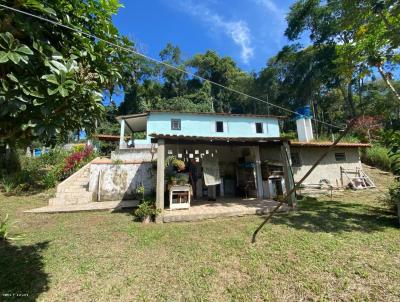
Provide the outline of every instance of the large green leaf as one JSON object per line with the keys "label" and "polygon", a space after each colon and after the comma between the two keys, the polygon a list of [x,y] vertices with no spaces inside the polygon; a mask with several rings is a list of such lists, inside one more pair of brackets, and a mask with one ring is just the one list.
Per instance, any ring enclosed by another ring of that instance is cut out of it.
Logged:
{"label": "large green leaf", "polygon": [[9,58],[8,57],[8,53],[4,51],[0,51],[0,63],[3,63],[8,62]]}
{"label": "large green leaf", "polygon": [[20,62],[21,58],[21,56],[17,53],[11,52],[8,54],[8,58],[13,62],[16,64],[18,64]]}
{"label": "large green leaf", "polygon": [[22,53],[28,55],[33,55],[33,51],[27,46],[25,45],[23,45],[19,47],[16,50],[17,52]]}
{"label": "large green leaf", "polygon": [[56,75],[52,74],[47,74],[49,75],[44,75],[40,78],[47,80],[45,81],[58,85],[60,84]]}

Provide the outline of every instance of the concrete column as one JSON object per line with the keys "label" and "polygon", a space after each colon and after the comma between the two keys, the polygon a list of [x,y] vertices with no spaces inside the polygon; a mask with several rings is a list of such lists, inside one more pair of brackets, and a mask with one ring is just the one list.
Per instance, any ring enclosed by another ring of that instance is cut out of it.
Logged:
{"label": "concrete column", "polygon": [[125,147],[125,140],[124,142],[125,134],[125,121],[123,118],[120,122],[120,136],[119,149],[124,149]]}
{"label": "concrete column", "polygon": [[[294,180],[291,165],[291,161],[290,148],[288,143],[284,141],[281,147],[281,156],[283,164],[284,175],[285,181],[285,185],[286,193],[287,193],[294,188]],[[288,201],[289,205],[294,206],[296,205],[296,197],[294,192],[293,192],[288,199]]]}
{"label": "concrete column", "polygon": [[257,194],[258,198],[262,198],[264,197],[263,186],[262,178],[261,165],[260,152],[260,148],[259,146],[255,146],[254,148],[254,152],[256,168],[256,176]]}
{"label": "concrete column", "polygon": [[[164,190],[165,186],[164,182],[165,182],[164,178],[165,170],[165,143],[163,139],[159,139],[158,141],[157,156],[157,173],[156,194],[156,207],[162,211],[164,210]],[[161,211],[161,214],[157,217],[156,222],[158,223],[162,222],[162,217],[163,213]]]}

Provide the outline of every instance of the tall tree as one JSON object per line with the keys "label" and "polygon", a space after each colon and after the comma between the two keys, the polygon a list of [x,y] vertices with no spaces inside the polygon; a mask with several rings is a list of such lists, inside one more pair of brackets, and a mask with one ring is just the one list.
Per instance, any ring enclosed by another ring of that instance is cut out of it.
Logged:
{"label": "tall tree", "polygon": [[[231,88],[237,88],[241,86],[241,83],[245,82],[249,75],[240,70],[234,61],[229,57],[220,57],[215,51],[208,51],[204,54],[199,54],[188,60],[186,64],[190,67],[195,69],[196,74],[206,79]],[[213,111],[218,112],[231,112],[237,102],[243,101],[244,98],[235,93],[228,91],[221,87],[216,85],[211,85],[211,95],[213,102]]]}
{"label": "tall tree", "polygon": [[400,96],[391,82],[391,73],[384,70],[384,67],[399,63],[398,51],[399,47],[400,17],[400,5],[398,1],[390,0],[363,0],[357,1],[343,0],[331,1],[309,0],[300,0],[293,5],[287,18],[288,26],[285,33],[291,41],[298,39],[303,32],[310,32],[310,38],[315,45],[328,44],[336,45],[337,51],[340,56],[337,61],[346,80],[348,89],[344,91],[352,108],[352,87],[357,80],[370,73],[371,69],[376,68],[390,89],[400,101]]}

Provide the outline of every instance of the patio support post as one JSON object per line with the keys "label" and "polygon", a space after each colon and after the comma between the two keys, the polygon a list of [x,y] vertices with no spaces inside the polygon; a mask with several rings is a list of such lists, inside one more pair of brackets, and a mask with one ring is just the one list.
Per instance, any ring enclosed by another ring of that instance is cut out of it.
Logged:
{"label": "patio support post", "polygon": [[157,143],[158,143],[157,154],[157,167],[156,200],[156,208],[161,210],[161,214],[157,216],[156,220],[157,224],[162,222],[162,217],[163,213],[162,212],[164,209],[164,190],[165,186],[164,182],[165,166],[165,142],[163,139],[159,139]]}
{"label": "patio support post", "polygon": [[125,147],[125,140],[124,142],[125,134],[125,121],[123,118],[120,122],[120,134],[119,149],[124,149]]}
{"label": "patio support post", "polygon": [[[294,187],[295,186],[294,182],[293,173],[292,169],[291,162],[290,148],[288,142],[284,141],[281,147],[281,154],[283,165],[285,184],[285,186],[286,192],[290,192]],[[296,204],[296,198],[294,190],[291,195],[288,198],[288,202],[293,208]]]}
{"label": "patio support post", "polygon": [[256,168],[256,178],[257,190],[257,194],[258,198],[262,198],[264,197],[263,186],[262,176],[261,165],[260,152],[260,148],[259,146],[255,146],[254,149],[255,160]]}

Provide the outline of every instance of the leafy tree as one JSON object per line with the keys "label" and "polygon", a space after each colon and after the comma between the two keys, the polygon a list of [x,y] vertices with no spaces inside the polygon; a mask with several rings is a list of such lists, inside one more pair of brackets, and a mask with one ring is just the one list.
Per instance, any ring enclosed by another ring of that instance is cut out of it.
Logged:
{"label": "leafy tree", "polygon": [[[214,82],[231,88],[239,88],[241,83],[245,82],[249,75],[244,73],[237,67],[235,62],[229,57],[220,57],[215,51],[208,51],[204,54],[199,54],[190,59],[186,62],[187,66],[194,68],[197,75]],[[219,112],[231,112],[237,102],[243,101],[243,97],[240,96],[221,87],[216,85],[211,85],[211,95],[213,102],[213,106],[212,111]]]}
{"label": "leafy tree", "polygon": [[[131,53],[109,45],[103,42],[25,15],[0,8],[0,140],[13,144],[17,141],[27,141],[37,138],[46,140],[58,134],[85,128],[88,133],[94,129],[95,121],[103,115],[102,96],[103,91],[108,90],[111,96],[116,86],[127,87],[135,81],[135,73],[141,61]],[[134,45],[127,38],[120,35],[112,22],[112,17],[121,6],[117,0],[89,0],[85,1],[69,0],[40,1],[35,0],[14,0],[5,2],[8,5],[61,23],[98,36],[120,45],[130,48]]]}
{"label": "leafy tree", "polygon": [[288,26],[285,33],[290,40],[296,40],[304,32],[310,32],[310,38],[315,45],[328,44],[336,46],[338,55],[337,63],[340,67],[341,74],[345,76],[348,88],[346,95],[354,111],[354,104],[352,104],[352,85],[356,82],[356,78],[362,78],[366,75],[371,74],[371,69],[376,67],[386,84],[400,101],[400,96],[391,82],[392,73],[384,71],[384,67],[399,63],[400,58],[398,54],[400,25],[400,5],[398,1],[390,0],[365,0],[355,1],[341,0],[335,1],[301,0],[293,5],[287,18]]}

